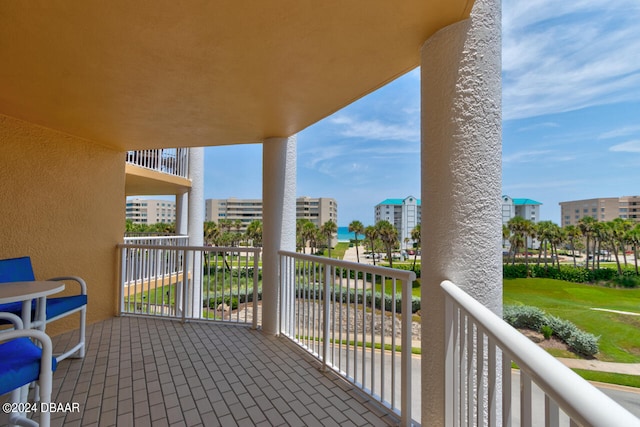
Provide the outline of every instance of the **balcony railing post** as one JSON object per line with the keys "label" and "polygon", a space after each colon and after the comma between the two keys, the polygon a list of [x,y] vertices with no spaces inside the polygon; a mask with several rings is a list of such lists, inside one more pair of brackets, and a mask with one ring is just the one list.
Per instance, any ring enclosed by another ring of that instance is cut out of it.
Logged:
{"label": "balcony railing post", "polygon": [[401,394],[402,398],[401,409],[401,426],[410,426],[412,422],[412,414],[411,410],[412,403],[411,394],[412,388],[411,384],[412,342],[412,283],[408,280],[402,280],[402,320],[401,343],[402,352],[401,355]]}
{"label": "balcony railing post", "polygon": [[330,332],[329,334],[330,327],[329,323],[330,315],[330,296],[331,266],[325,264],[324,271],[323,296],[322,294],[323,302],[323,327],[322,342],[323,346],[322,348],[323,370],[327,371],[327,366],[329,353],[330,339]]}
{"label": "balcony railing post", "polygon": [[253,255],[254,262],[253,263],[253,300],[252,307],[253,315],[252,320],[252,329],[257,329],[258,321],[258,286],[259,264],[259,252],[254,250]]}

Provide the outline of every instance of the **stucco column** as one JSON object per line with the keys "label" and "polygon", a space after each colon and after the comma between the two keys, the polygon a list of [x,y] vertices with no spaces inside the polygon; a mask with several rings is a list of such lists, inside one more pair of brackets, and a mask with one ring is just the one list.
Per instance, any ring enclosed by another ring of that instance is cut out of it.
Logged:
{"label": "stucco column", "polygon": [[[187,228],[188,232],[190,246],[203,246],[204,242],[203,235],[204,213],[204,147],[189,148],[189,178],[193,184],[188,194],[188,224]],[[202,276],[202,258],[196,257],[193,261],[192,283],[199,286],[192,286],[191,295],[192,311],[187,314],[197,318],[201,316],[202,310],[202,289],[200,285]]]}
{"label": "stucco column", "polygon": [[279,263],[277,251],[282,250],[295,251],[296,215],[296,136],[286,138],[268,138],[263,143],[263,243],[262,266],[262,325],[263,331],[269,334],[278,334],[279,272]]}
{"label": "stucco column", "polygon": [[454,24],[438,32],[425,42],[421,51],[422,143],[421,175],[422,193],[422,355],[422,425],[445,425],[445,382],[444,297],[439,285],[444,279],[449,279],[496,313],[502,313],[501,216],[501,7],[499,0],[476,0],[470,20]]}
{"label": "stucco column", "polygon": [[181,235],[188,235],[188,193],[176,194],[176,234]]}

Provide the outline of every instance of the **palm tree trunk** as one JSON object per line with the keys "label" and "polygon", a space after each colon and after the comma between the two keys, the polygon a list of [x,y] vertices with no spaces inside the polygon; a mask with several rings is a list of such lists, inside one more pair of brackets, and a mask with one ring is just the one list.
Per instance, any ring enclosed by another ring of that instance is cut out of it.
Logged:
{"label": "palm tree trunk", "polygon": [[571,237],[570,242],[572,253],[572,255],[574,267],[575,268],[577,267],[576,263],[575,250],[575,242],[573,238],[572,239]]}
{"label": "palm tree trunk", "polygon": [[622,275],[622,271],[618,253],[618,249],[616,245],[616,243],[614,239],[611,240],[612,248],[616,261],[618,273],[620,275]]}
{"label": "palm tree trunk", "polygon": [[359,257],[358,242],[357,233],[355,233],[355,242],[357,258],[357,261],[359,264],[360,260],[359,262]]}
{"label": "palm tree trunk", "polygon": [[588,271],[589,265],[588,265],[589,263],[589,243],[590,243],[588,235],[587,234],[586,242],[586,246],[585,263],[585,267]]}

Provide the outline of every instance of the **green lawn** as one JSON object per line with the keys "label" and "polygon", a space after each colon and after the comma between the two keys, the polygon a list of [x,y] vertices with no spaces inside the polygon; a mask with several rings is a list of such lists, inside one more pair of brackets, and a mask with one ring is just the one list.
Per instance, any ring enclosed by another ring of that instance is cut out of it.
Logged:
{"label": "green lawn", "polygon": [[590,308],[597,308],[640,313],[640,289],[619,289],[567,282],[549,279],[504,279],[503,304],[520,304],[538,307],[548,313],[572,322],[585,331],[600,337],[599,345],[600,351],[597,356],[598,360],[631,363],[640,363],[640,316],[635,316],[592,310]]}

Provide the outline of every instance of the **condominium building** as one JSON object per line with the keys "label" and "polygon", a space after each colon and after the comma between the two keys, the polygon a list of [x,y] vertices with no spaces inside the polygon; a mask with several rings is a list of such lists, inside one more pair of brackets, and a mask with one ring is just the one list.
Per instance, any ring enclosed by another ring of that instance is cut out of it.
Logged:
{"label": "condominium building", "polygon": [[502,225],[507,224],[509,220],[517,216],[521,217],[535,223],[539,222],[540,216],[540,208],[542,203],[531,199],[523,198],[512,198],[507,195],[502,195]]}
{"label": "condominium building", "polygon": [[616,218],[630,219],[636,222],[640,222],[640,196],[623,196],[621,197],[597,198],[573,201],[560,202],[561,212],[561,226],[577,225],[581,218],[589,216],[599,221],[603,222],[610,221]]}
{"label": "condominium building", "polygon": [[155,200],[135,198],[127,200],[126,205],[126,219],[131,221],[135,224],[144,224],[167,223],[165,224],[175,223],[176,219],[176,203],[168,200]]}
{"label": "condominium building", "polygon": [[381,220],[386,220],[395,226],[398,231],[401,248],[405,249],[412,246],[411,232],[417,225],[421,223],[421,201],[413,196],[409,196],[403,199],[386,199],[375,206],[374,217],[376,223]]}
{"label": "condominium building", "polygon": [[[205,199],[205,220],[217,222],[222,219],[234,221],[240,220],[243,223],[242,230],[246,230],[247,225],[255,220],[262,220],[263,205],[261,199],[244,199],[231,198],[227,199]],[[296,198],[296,219],[308,219],[316,225],[320,226],[330,220],[337,224],[338,218],[338,206],[336,200],[332,198],[314,198],[304,196]]]}
{"label": "condominium building", "polygon": [[[523,198],[512,198],[507,195],[502,195],[502,224],[505,225],[513,218],[517,216],[528,220],[536,224],[540,219],[540,208],[542,203],[531,199]],[[529,237],[527,243],[527,247],[532,248],[538,247],[539,243],[536,239]],[[508,239],[503,240],[503,246],[506,250],[510,247],[510,243]]]}

